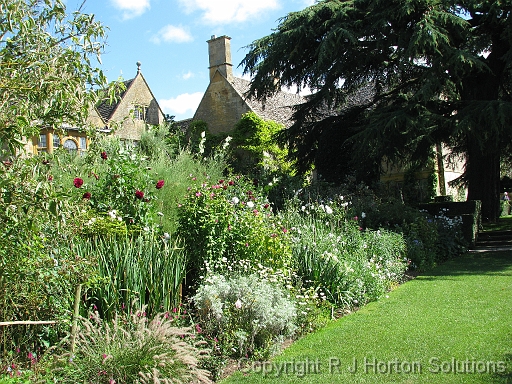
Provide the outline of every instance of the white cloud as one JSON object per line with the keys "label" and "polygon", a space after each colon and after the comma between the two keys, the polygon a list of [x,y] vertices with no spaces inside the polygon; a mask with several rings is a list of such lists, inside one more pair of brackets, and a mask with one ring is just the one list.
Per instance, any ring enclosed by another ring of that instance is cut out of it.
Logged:
{"label": "white cloud", "polygon": [[162,42],[170,42],[181,43],[193,41],[193,38],[189,32],[184,28],[180,26],[166,25],[168,26],[163,27],[159,32],[150,39],[153,43],[158,44]]}
{"label": "white cloud", "polygon": [[255,17],[265,11],[279,8],[278,0],[259,0],[255,1],[239,0],[178,0],[188,14],[197,11],[201,11],[203,21],[213,24],[219,24],[231,22],[243,22]]}
{"label": "white cloud", "polygon": [[128,19],[142,15],[146,10],[150,8],[150,0],[111,0],[114,6],[122,11],[123,19]]}
{"label": "white cloud", "polygon": [[182,75],[182,79],[187,80],[194,77],[194,74],[190,71]]}
{"label": "white cloud", "polygon": [[203,92],[190,93],[179,94],[176,98],[164,99],[159,100],[159,104],[163,111],[165,113],[173,115],[182,115],[188,112],[191,112],[191,116],[195,112],[203,96]]}

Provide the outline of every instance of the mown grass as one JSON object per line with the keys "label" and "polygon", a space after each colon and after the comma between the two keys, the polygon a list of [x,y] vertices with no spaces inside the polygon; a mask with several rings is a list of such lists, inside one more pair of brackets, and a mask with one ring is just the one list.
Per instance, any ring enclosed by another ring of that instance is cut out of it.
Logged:
{"label": "mown grass", "polygon": [[496,223],[483,223],[483,230],[484,232],[489,231],[512,230],[512,215],[507,215],[509,216],[504,216],[500,217]]}
{"label": "mown grass", "polygon": [[[458,259],[450,261],[423,275],[402,285],[382,299],[334,322],[324,328],[297,341],[271,362],[263,367],[268,371],[264,375],[260,366],[250,364],[245,373],[238,372],[226,379],[222,383],[320,383],[504,383],[512,381],[512,319],[510,312],[512,305],[512,252],[489,252],[485,253],[469,253]],[[357,371],[351,374],[355,360],[358,364]]]}

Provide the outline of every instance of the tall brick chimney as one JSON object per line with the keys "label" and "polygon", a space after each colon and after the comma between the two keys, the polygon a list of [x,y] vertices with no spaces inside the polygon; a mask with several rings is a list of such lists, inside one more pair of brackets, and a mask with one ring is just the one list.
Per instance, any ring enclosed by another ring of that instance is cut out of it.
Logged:
{"label": "tall brick chimney", "polygon": [[231,38],[227,36],[223,36],[217,37],[214,35],[212,35],[210,40],[207,41],[208,45],[209,59],[210,81],[217,70],[229,80],[231,80],[233,76],[232,67],[232,63],[230,47],[230,42]]}

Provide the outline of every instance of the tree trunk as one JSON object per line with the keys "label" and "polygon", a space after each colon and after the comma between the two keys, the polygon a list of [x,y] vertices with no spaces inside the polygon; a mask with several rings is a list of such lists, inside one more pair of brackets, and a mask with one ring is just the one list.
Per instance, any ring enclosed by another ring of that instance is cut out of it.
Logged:
{"label": "tree trunk", "polygon": [[499,216],[499,193],[500,171],[500,155],[496,152],[496,148],[488,151],[482,151],[478,143],[470,143],[468,147],[467,162],[466,166],[468,185],[468,195],[467,200],[481,200],[482,204],[482,220],[488,222],[496,222]]}

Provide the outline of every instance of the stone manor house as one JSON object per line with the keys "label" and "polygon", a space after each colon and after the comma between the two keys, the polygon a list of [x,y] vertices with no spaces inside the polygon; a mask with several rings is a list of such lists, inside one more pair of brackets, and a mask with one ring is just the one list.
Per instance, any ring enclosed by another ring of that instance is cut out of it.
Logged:
{"label": "stone manor house", "polygon": [[[164,115],[156,100],[140,69],[141,64],[137,62],[137,75],[132,79],[124,81],[124,90],[119,96],[116,102],[112,104],[105,102],[96,105],[90,112],[87,122],[100,132],[117,136],[124,141],[135,143],[139,140],[143,132],[147,129],[147,125],[160,125],[164,120]],[[51,129],[42,129],[38,137],[34,137],[25,144],[25,152],[34,154],[45,152],[51,153],[56,149],[61,147],[70,151],[74,151],[81,154],[88,150],[90,139],[83,131],[71,126],[65,126],[57,132]]]}
{"label": "stone manor house", "polygon": [[[197,109],[192,118],[175,122],[185,131],[192,121],[202,120],[207,123],[210,133],[214,134],[230,132],[244,113],[253,112],[265,120],[271,120],[279,123],[286,127],[291,126],[292,106],[304,101],[303,97],[295,93],[280,92],[267,99],[264,103],[249,99],[244,96],[249,89],[250,81],[234,76],[231,55],[231,38],[227,36],[212,36],[208,41],[209,75],[209,83]],[[137,63],[137,75],[132,79],[124,82],[126,88],[115,104],[101,103],[91,111],[88,122],[100,132],[116,135],[122,140],[136,143],[149,125],[160,125],[164,120],[164,115],[155,98],[140,69],[140,63]],[[38,137],[34,137],[26,143],[26,153],[50,152],[59,147],[82,153],[88,149],[90,141],[85,132],[72,127],[66,127],[58,133],[44,128]],[[438,179],[437,195],[456,195],[456,191],[449,188],[448,183],[463,172],[460,164],[448,164],[443,158],[441,148],[436,148],[437,160],[434,166],[434,170],[426,169],[414,175],[420,190],[427,182],[433,171]],[[385,171],[380,180],[389,191],[402,189],[405,174],[402,170],[390,167],[383,163]]]}

